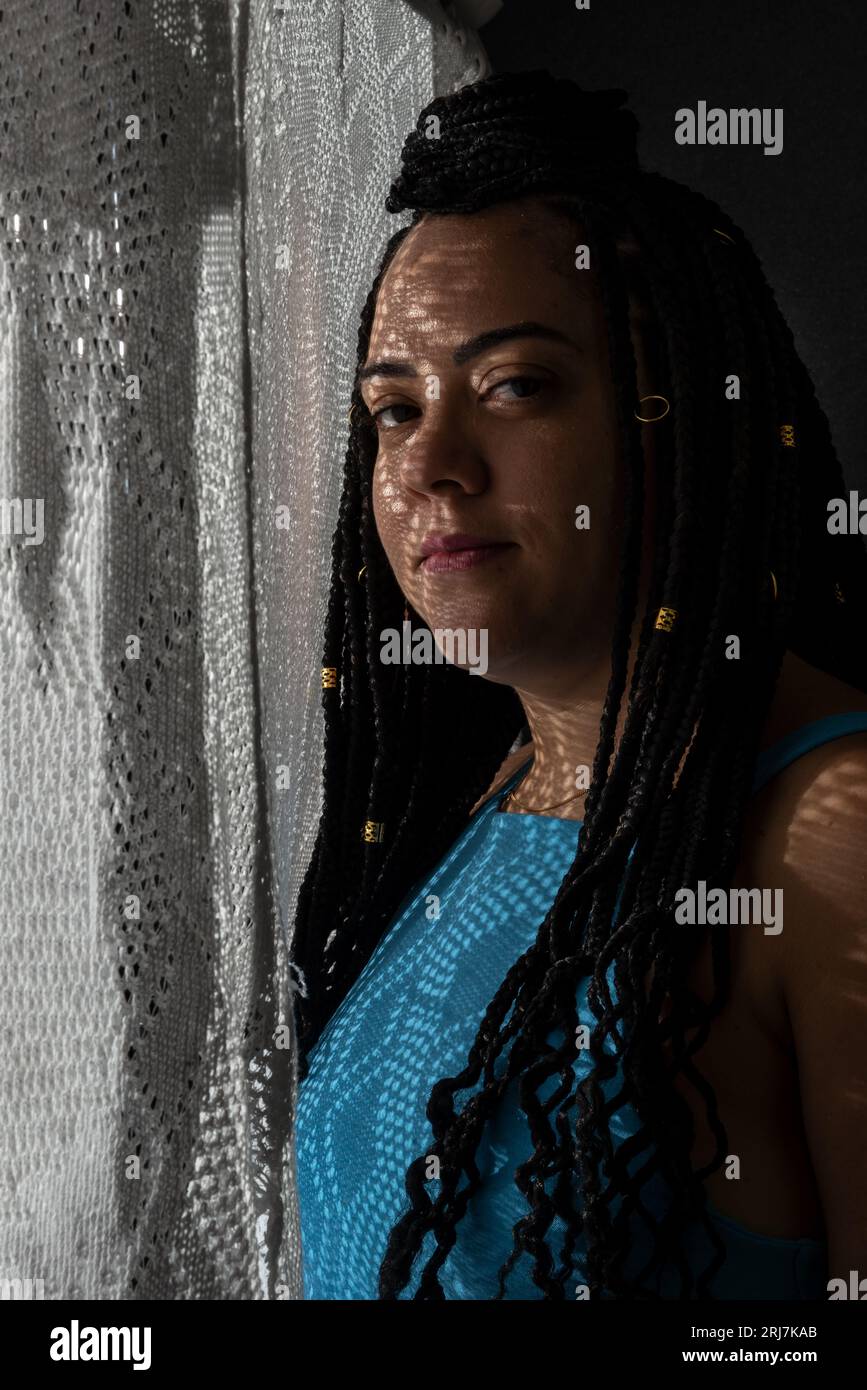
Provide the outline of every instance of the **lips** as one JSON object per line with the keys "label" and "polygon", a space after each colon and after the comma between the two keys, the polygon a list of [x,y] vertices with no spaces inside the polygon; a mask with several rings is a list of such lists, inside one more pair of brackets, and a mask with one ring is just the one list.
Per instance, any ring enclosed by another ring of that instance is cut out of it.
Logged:
{"label": "lips", "polygon": [[490,548],[500,548],[513,542],[500,541],[495,538],[468,533],[434,533],[425,537],[420,549],[420,562],[433,555],[482,550]]}
{"label": "lips", "polygon": [[514,543],[467,533],[430,533],[421,545],[421,555],[418,564],[425,572],[433,573],[472,568],[506,549],[514,547]]}

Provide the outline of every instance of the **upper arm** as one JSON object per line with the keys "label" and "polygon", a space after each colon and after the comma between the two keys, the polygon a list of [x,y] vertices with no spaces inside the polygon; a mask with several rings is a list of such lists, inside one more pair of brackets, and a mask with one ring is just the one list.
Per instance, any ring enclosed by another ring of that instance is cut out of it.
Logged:
{"label": "upper arm", "polygon": [[804,1129],[824,1216],[828,1244],[829,1278],[848,1278],[850,1268],[867,1277],[867,949],[867,738],[860,737],[829,744],[805,771],[810,779],[799,791],[777,863],[783,886],[784,929],[779,940],[778,976],[787,1011],[797,1063]]}

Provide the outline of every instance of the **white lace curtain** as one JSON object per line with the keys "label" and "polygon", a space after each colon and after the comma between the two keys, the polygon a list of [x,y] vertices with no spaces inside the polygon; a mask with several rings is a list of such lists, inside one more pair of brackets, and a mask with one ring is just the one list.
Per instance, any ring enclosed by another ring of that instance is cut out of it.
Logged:
{"label": "white lace curtain", "polygon": [[484,22],[499,0],[468,0],[446,13],[437,0],[6,0],[0,9],[0,1019],[0,1280],[41,1281],[45,1298],[300,1298],[300,1250],[290,1141],[295,1082],[287,934],[319,814],[319,660],[359,310],[390,225],[382,206],[404,136],[425,102],[488,71],[477,35],[460,21]]}

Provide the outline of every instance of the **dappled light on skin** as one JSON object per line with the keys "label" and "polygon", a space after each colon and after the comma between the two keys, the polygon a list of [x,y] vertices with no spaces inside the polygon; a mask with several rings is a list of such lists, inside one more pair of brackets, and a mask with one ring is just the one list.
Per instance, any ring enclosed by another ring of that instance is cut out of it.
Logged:
{"label": "dappled light on skin", "polygon": [[[378,451],[373,474],[373,504],[379,536],[404,597],[430,628],[479,628],[488,631],[488,679],[512,685],[525,701],[537,754],[527,804],[561,801],[575,790],[576,765],[591,762],[598,729],[598,706],[607,684],[622,505],[622,480],[604,318],[590,274],[574,272],[575,228],[528,200],[470,216],[424,219],[405,239],[389,268],[378,297],[365,364],[363,397],[377,429]],[[423,541],[431,533],[465,533],[508,544],[471,568],[433,573],[420,564]],[[484,332],[527,324],[529,331],[472,354],[461,348]],[[639,335],[635,339],[641,389],[648,385]],[[576,528],[578,506],[588,507],[590,527]],[[572,294],[564,293],[564,277],[571,277]]]}
{"label": "dappled light on skin", "polygon": [[381,493],[382,505],[395,517],[399,517],[408,513],[409,509],[408,505],[396,483],[386,483],[382,484]]}
{"label": "dappled light on skin", "polygon": [[[425,1038],[454,1038],[454,1054],[413,1048],[419,1091],[400,1090],[417,1120],[430,1119],[447,1164],[433,1221],[422,1132],[396,1159],[411,1208],[379,1239],[379,1298],[401,1296],[426,1232],[473,1254],[472,1218],[464,1221],[454,1174],[470,1172],[497,1125],[501,1094],[492,1069],[517,1037],[520,1096],[509,1112],[532,1121],[508,1155],[523,1237],[544,1252],[534,1276],[546,1298],[564,1292],[545,1261],[552,1204],[540,1191],[554,1151],[580,1185],[577,1204],[556,1201],[573,1237],[587,1235],[593,1296],[621,1295],[614,1189],[640,1214],[643,1176],[672,1185],[679,1202],[653,1256],[686,1255],[687,1225],[706,1199],[740,1229],[728,1272],[738,1293],[763,1282],[786,1297],[813,1297],[824,1285],[825,1238],[832,1264],[858,1259],[847,1212],[864,1202],[852,1173],[860,1108],[841,1098],[834,1077],[862,1069],[867,1043],[851,970],[865,943],[841,885],[859,882],[855,833],[864,809],[837,820],[838,880],[799,878],[784,853],[796,813],[814,805],[792,762],[833,767],[826,741],[867,723],[859,626],[867,585],[850,549],[840,598],[841,548],[808,543],[814,498],[795,478],[840,491],[840,467],[809,380],[752,249],[721,208],[681,184],[632,174],[633,126],[611,115],[623,94],[584,94],[541,74],[506,77],[442,101],[443,145],[412,133],[388,209],[438,207],[392,239],[363,313],[355,402],[365,401],[351,436],[325,644],[330,666],[349,648],[367,653],[371,669],[329,704],[326,813],[299,915],[300,946],[320,991],[303,1018],[303,1046],[354,1020],[350,994],[370,988],[400,1031],[414,1006]],[[486,674],[381,669],[370,647],[378,622],[395,620],[401,595],[428,629],[483,627],[489,639]],[[417,947],[441,962],[445,938],[473,950],[472,911],[502,946],[502,919],[539,867],[539,843],[564,851],[536,901],[514,912],[508,974],[492,963],[487,941],[474,958],[480,991],[462,1020],[451,992],[419,979]],[[775,893],[787,889],[781,934],[701,916],[675,931],[667,909],[681,879]],[[566,1036],[588,1019],[596,1054],[577,1127],[542,1107],[541,1077],[571,1071],[572,1045],[552,1056],[538,1025],[556,1019]],[[517,140],[513,186],[525,193],[548,181],[565,196],[498,204],[503,131]],[[561,138],[564,109],[587,124],[587,150],[609,136],[612,157],[571,172],[574,152]],[[634,1114],[649,1163],[636,1175],[614,1149],[618,1112]],[[606,1038],[618,1044],[623,1089],[610,1112],[599,1089]],[[708,1294],[723,1251],[714,1265],[692,1248],[681,1296]],[[750,385],[750,411],[736,410],[714,375],[724,357]],[[358,1046],[380,1091],[379,1024]],[[639,399],[660,395],[667,405],[660,424],[636,424]],[[598,289],[573,254],[585,233],[600,271]],[[346,585],[362,554],[376,577],[362,594]],[[548,114],[529,136],[522,121],[529,90]],[[429,1258],[422,1296],[438,1297],[440,1261]],[[396,912],[411,887],[435,914]],[[459,1092],[479,1082],[471,1129]],[[763,1237],[798,1243],[802,1266]],[[369,1137],[356,1129],[348,1139],[370,1158]],[[512,805],[493,800],[507,772]],[[624,227],[635,232],[638,254],[622,249]],[[358,822],[389,834],[358,840]],[[586,799],[573,795],[595,770]]]}
{"label": "dappled light on skin", "polygon": [[[840,849],[858,844],[860,829],[867,821],[867,786],[864,779],[864,763],[850,747],[842,746],[815,771],[805,767],[806,789],[797,791],[798,800],[785,838],[784,865],[788,878],[787,901],[793,916],[788,944],[790,953],[802,959],[810,948],[814,933],[833,913],[831,931],[843,932],[846,945],[841,954],[829,949],[825,963],[820,963],[816,979],[832,1008],[836,1000],[858,1006],[867,1018],[867,924],[863,910],[867,897],[867,844],[862,843],[860,856]],[[853,1106],[867,1106],[867,1087],[863,1083],[845,1090]],[[845,1087],[847,1072],[842,1067],[838,1070]],[[867,749],[867,739],[858,740]]]}
{"label": "dappled light on skin", "polygon": [[[745,819],[743,846],[733,886],[763,885],[781,890],[783,929],[773,936],[750,924],[729,928],[733,989],[696,1061],[714,1086],[729,1133],[730,1151],[742,1156],[746,1178],[732,1183],[719,1171],[706,1182],[709,1198],[721,1212],[772,1237],[822,1237],[823,1213],[804,1126],[826,1127],[827,1087],[832,1083],[853,1135],[862,1130],[867,1087],[850,1082],[858,1073],[859,1040],[867,1034],[867,936],[863,908],[867,878],[858,850],[867,811],[864,771],[867,737],[863,732],[821,747],[797,759],[755,796]],[[824,691],[825,702],[845,705],[845,686],[807,671],[790,653],[784,685],[764,745],[791,733],[804,720],[803,693]],[[704,1111],[693,1089],[680,1080],[677,1087],[691,1108],[696,1129],[693,1163],[697,1167],[708,1163],[714,1150]],[[710,943],[706,942],[696,964],[692,985],[706,1002],[711,998]],[[737,1079],[748,1069],[752,1086],[746,1092]],[[839,1016],[848,1020],[839,1034],[832,1025]]]}

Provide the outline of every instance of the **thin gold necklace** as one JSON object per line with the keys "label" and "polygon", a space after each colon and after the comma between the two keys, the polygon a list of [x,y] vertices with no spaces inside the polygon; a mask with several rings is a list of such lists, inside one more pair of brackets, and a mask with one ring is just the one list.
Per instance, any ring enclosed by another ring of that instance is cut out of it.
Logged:
{"label": "thin gold necklace", "polygon": [[514,789],[510,789],[504,797],[501,803],[501,807],[507,804],[514,806],[520,811],[531,813],[538,813],[549,810],[557,809],[586,794],[586,789],[582,789],[572,796],[560,802],[549,806],[533,808],[524,806],[519,806],[515,800]]}

